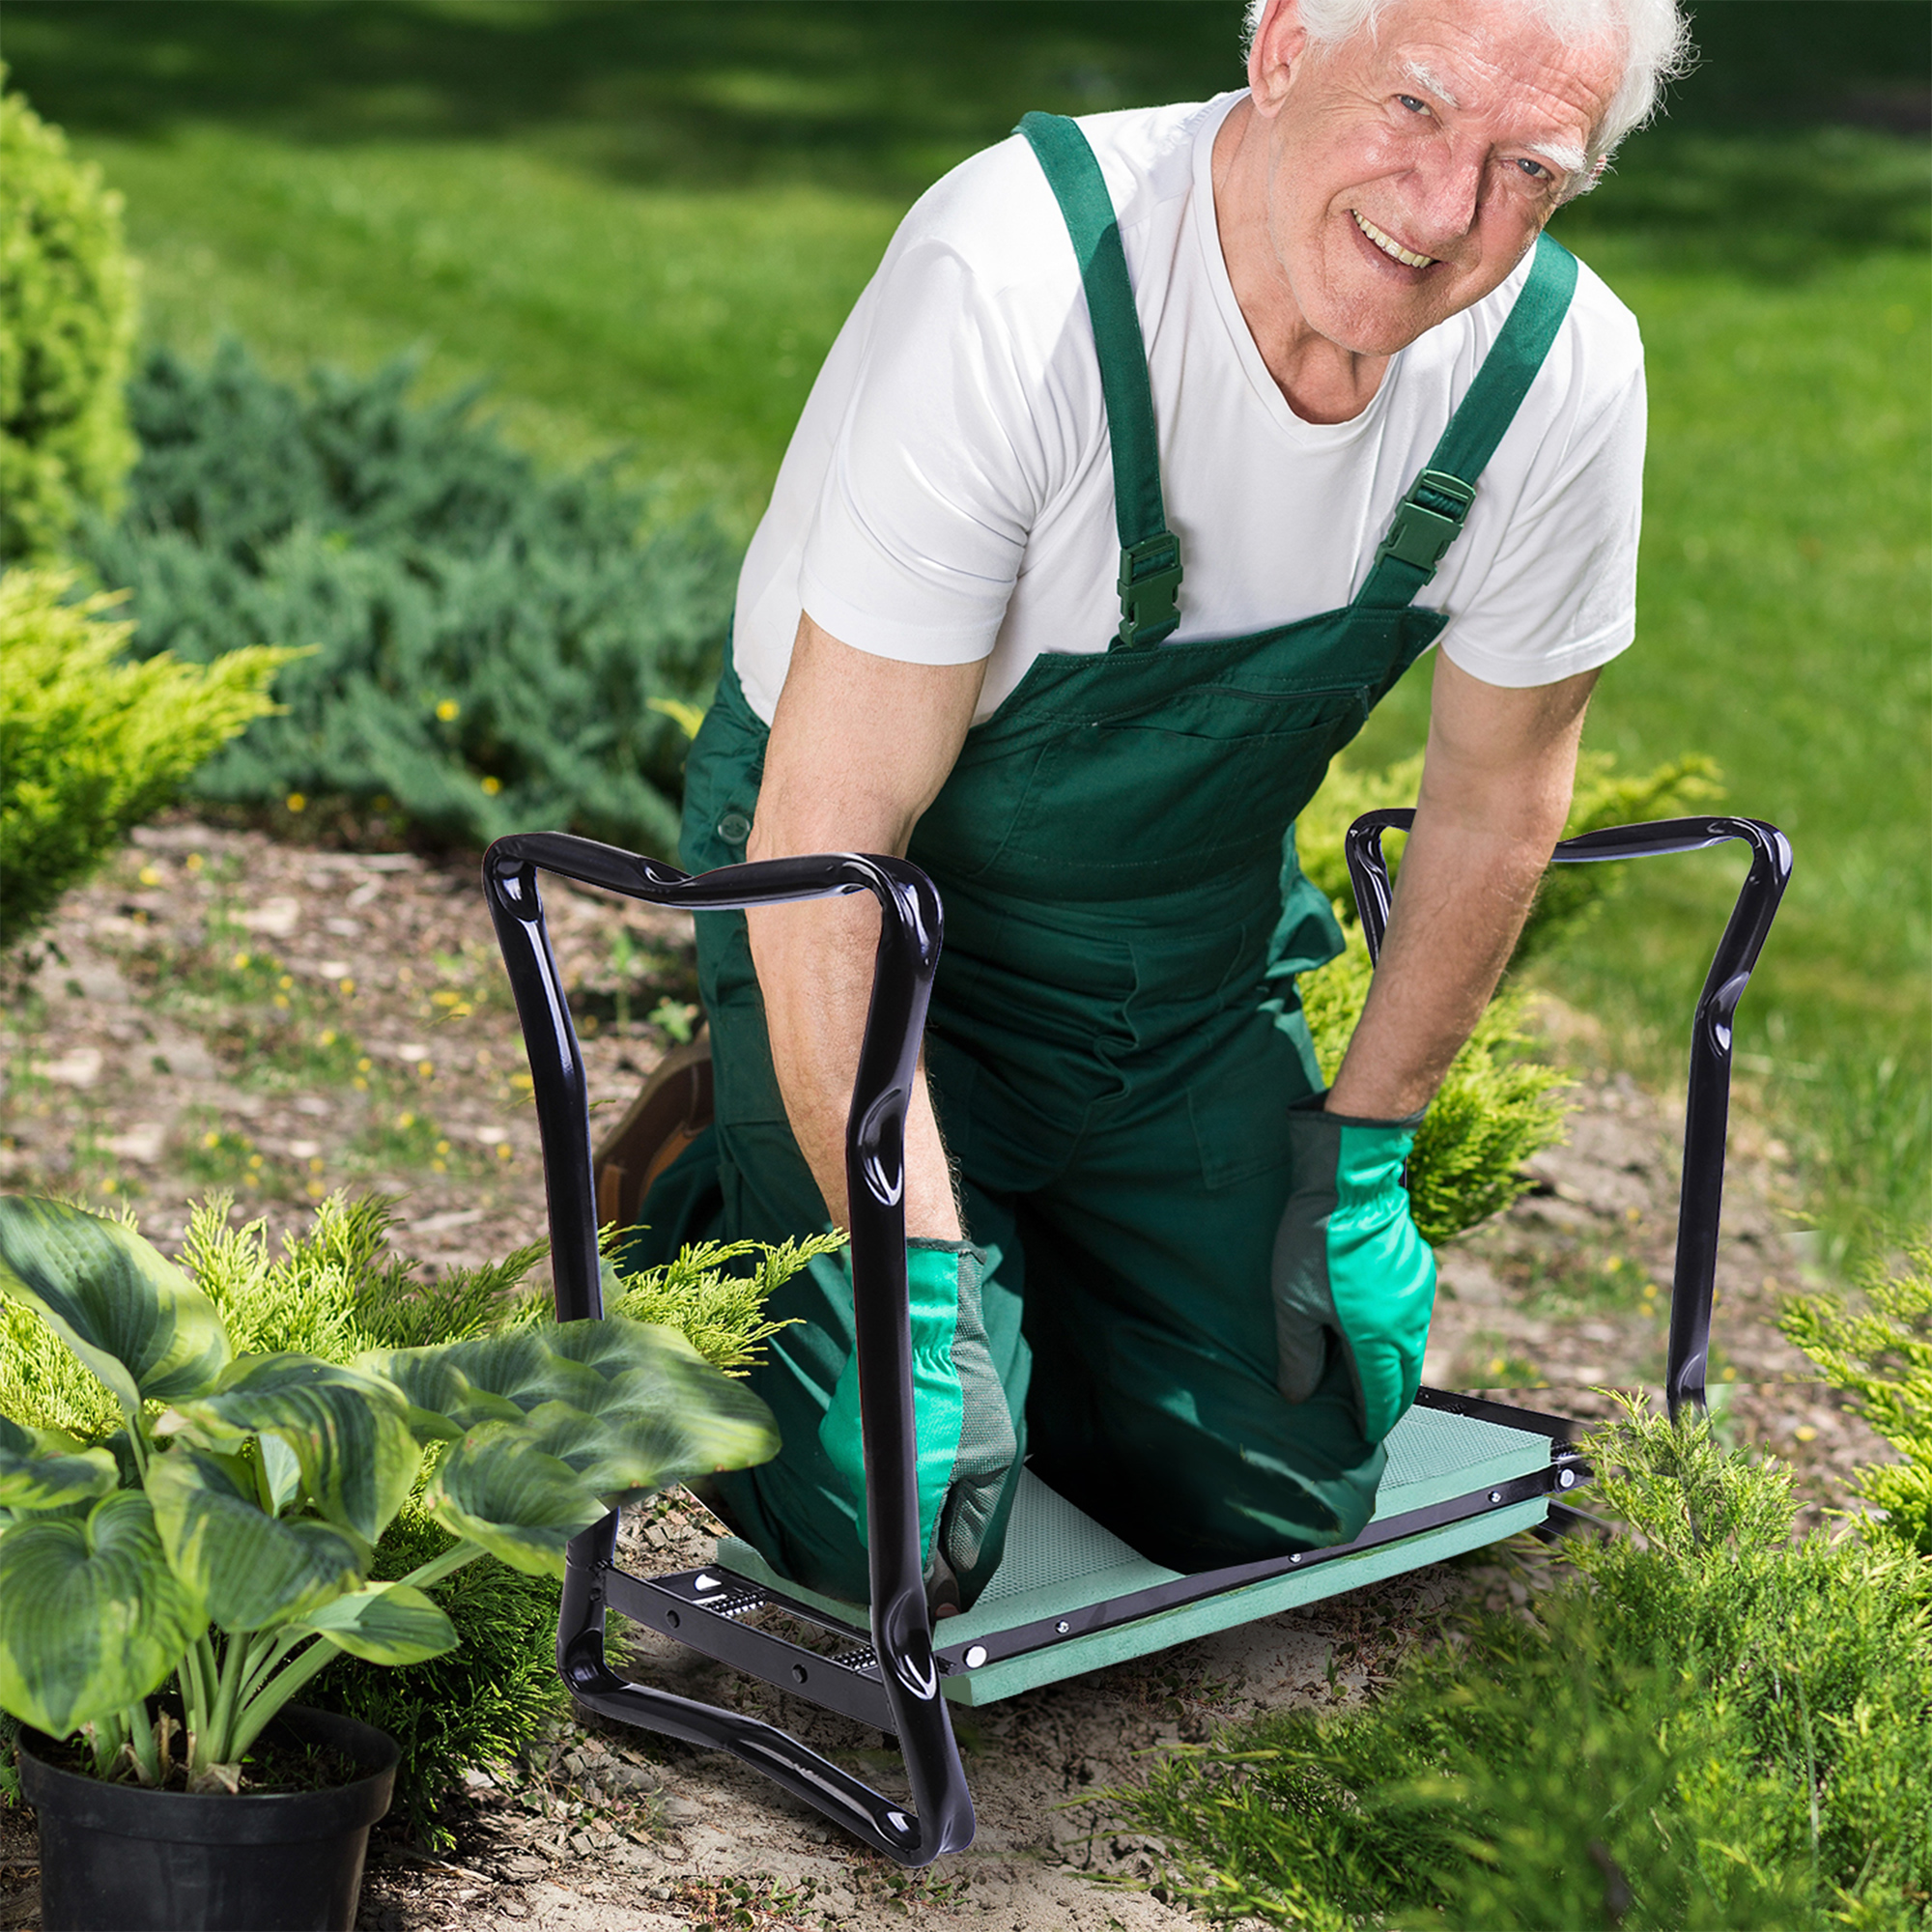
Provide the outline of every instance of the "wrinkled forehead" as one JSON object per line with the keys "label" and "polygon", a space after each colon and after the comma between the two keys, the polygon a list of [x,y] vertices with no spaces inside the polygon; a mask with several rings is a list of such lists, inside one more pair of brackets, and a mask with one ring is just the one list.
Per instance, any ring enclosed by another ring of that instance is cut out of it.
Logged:
{"label": "wrinkled forehead", "polygon": [[1380,88],[1403,88],[1439,108],[1483,121],[1497,138],[1540,153],[1564,167],[1582,166],[1585,145],[1602,122],[1623,76],[1625,36],[1612,14],[1578,20],[1574,34],[1560,34],[1522,0],[1491,0],[1491,4],[1446,4],[1444,0],[1395,0],[1332,52]]}

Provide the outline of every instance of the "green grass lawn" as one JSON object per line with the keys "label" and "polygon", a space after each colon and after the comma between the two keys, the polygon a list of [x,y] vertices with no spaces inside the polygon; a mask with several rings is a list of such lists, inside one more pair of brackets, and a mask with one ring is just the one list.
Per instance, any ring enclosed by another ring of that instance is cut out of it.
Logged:
{"label": "green grass lawn", "polygon": [[[682,506],[703,497],[748,532],[817,363],[904,208],[924,184],[1035,105],[1076,111],[1236,85],[1235,1],[737,4],[201,4],[14,0],[6,48],[16,81],[125,194],[152,335],[195,352],[230,328],[285,373],[321,359],[360,367],[414,348],[431,389],[488,377],[511,433],[558,462],[620,446]],[[1798,880],[1739,1023],[1746,1103],[1767,1107],[1806,1162],[1810,1205],[1841,1233],[1871,1215],[1923,1223],[1932,1170],[1932,769],[1925,430],[1932,416],[1926,144],[1873,125],[1911,110],[1927,15],[1912,4],[1729,4],[1699,17],[1706,60],[1663,130],[1634,140],[1616,175],[1558,228],[1634,306],[1647,338],[1652,412],[1639,644],[1605,677],[1590,740],[1634,765],[1698,749],[1720,761],[1732,809],[1782,823],[1798,848]],[[1539,970],[1569,998],[1610,1018],[1623,1054],[1653,1078],[1674,1065],[1737,861],[1723,856],[1656,863],[1615,911]],[[1422,693],[1401,690],[1373,725],[1364,757],[1393,756],[1419,742]]]}

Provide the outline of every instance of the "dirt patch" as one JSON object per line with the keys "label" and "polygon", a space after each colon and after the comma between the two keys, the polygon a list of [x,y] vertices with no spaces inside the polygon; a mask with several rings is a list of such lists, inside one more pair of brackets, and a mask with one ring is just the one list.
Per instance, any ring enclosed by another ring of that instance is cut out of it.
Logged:
{"label": "dirt patch", "polygon": [[[185,1233],[187,1202],[222,1185],[275,1231],[302,1226],[314,1201],[342,1184],[400,1195],[398,1244],[433,1268],[496,1258],[545,1231],[540,1166],[523,1052],[473,865],[303,849],[179,818],[148,831],[13,965],[0,1108],[0,1180],[133,1205],[149,1236],[169,1247]],[[1192,1923],[1186,1912],[1133,1887],[1152,1870],[1144,1846],[1087,1800],[1134,1776],[1138,1757],[1264,1709],[1332,1704],[1366,1694],[1456,1602],[1525,1588],[1507,1547],[957,1717],[980,1825],[974,1847],[932,1870],[909,1874],[862,1850],[734,1761],[592,1719],[561,1719],[521,1764],[476,1770],[449,1807],[456,1850],[437,1860],[378,1832],[359,1923],[372,1932],[543,1928],[545,1932],[657,1932],[668,1927],[872,1928],[905,1923],[1142,1932]],[[1609,1389],[1655,1390],[1662,1375],[1676,1204],[1678,1115],[1621,1075],[1583,1079],[1569,1143],[1539,1160],[1537,1192],[1445,1252],[1427,1379],[1588,1417],[1610,1413]],[[1781,1151],[1750,1115],[1747,1094],[1734,1112],[1713,1358],[1724,1430],[1791,1461],[1812,1520],[1843,1502],[1843,1476],[1883,1452],[1774,1327],[1778,1301],[1808,1283],[1804,1240],[1781,1208]],[[552,934],[581,1019],[593,1109],[619,1107],[693,1014],[690,921],[548,882]],[[772,1719],[889,1791],[899,1768],[878,1735],[721,1671],[698,1655],[636,1632],[631,1668],[668,1689]],[[628,1516],[626,1567],[668,1571],[710,1561],[715,1525],[682,1494]],[[20,1813],[0,1813],[0,1931],[36,1922],[36,1851]],[[1552,1006],[1544,1024],[1560,1045],[1581,1023]]]}

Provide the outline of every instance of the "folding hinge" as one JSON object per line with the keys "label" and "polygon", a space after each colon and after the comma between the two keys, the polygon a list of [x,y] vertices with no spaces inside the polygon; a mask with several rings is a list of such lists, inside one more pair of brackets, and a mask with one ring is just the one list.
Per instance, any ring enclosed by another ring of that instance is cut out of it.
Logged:
{"label": "folding hinge", "polygon": [[1377,565],[1389,555],[1432,575],[1461,530],[1476,491],[1473,485],[1448,472],[1425,469],[1418,477],[1397,509],[1388,533],[1376,554]]}
{"label": "folding hinge", "polygon": [[1162,530],[1122,550],[1119,585],[1122,617],[1118,638],[1128,646],[1157,643],[1179,626],[1178,590],[1183,575],[1179,540],[1171,531]]}

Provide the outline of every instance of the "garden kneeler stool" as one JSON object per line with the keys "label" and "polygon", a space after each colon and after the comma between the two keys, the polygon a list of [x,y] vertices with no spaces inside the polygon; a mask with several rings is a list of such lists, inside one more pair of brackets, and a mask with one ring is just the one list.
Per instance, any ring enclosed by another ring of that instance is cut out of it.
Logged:
{"label": "garden kneeler stool", "polygon": [[[780,1577],[751,1547],[725,1537],[713,1566],[643,1578],[615,1568],[615,1514],[571,1543],[559,1619],[557,1667],[576,1699],[602,1715],[736,1755],[878,1851],[913,1867],[971,1843],[973,1809],[946,1704],[982,1704],[1384,1578],[1540,1525],[1571,1526],[1579,1519],[1559,1498],[1590,1474],[1576,1445],[1584,1426],[1559,1416],[1424,1387],[1393,1430],[1374,1520],[1352,1543],[1188,1576],[1151,1563],[1026,1471],[1021,1477],[1002,1564],[977,1604],[933,1631],[924,1584],[903,1199],[903,1131],[941,938],[942,905],[928,877],[903,859],[837,854],[725,867],[697,875],[569,835],[537,833],[499,839],[484,857],[484,882],[529,1055],[544,1156],[558,1319],[598,1319],[603,1315],[585,1074],[537,890],[540,870],[697,915],[870,892],[882,910],[872,993],[848,1122],[846,1157],[870,1602],[831,1600]],[[1702,1405],[1723,1174],[1732,1019],[1791,872],[1790,845],[1776,829],[1753,819],[1705,816],[1600,831],[1560,843],[1553,863],[1597,863],[1745,842],[1751,864],[1694,1009],[1666,1378],[1670,1411]],[[777,1726],[618,1676],[606,1660],[604,1623],[610,1609],[805,1700],[889,1733],[902,1748],[911,1803],[883,1796]],[[1379,950],[1391,900],[1381,835],[1409,825],[1412,812],[1383,810],[1356,821],[1346,841],[1350,876],[1372,959]]]}

